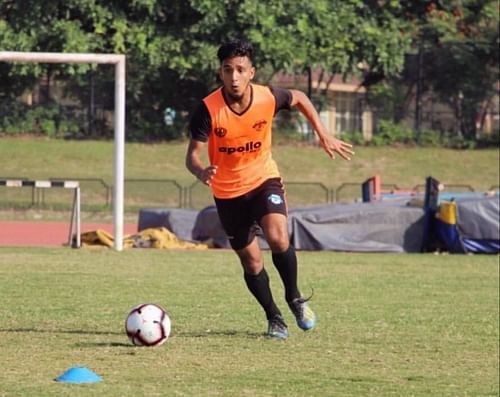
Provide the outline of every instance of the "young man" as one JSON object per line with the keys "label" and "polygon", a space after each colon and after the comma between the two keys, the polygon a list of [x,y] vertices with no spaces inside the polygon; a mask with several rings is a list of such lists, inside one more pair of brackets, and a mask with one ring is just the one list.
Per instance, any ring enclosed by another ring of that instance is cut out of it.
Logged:
{"label": "young man", "polygon": [[[255,75],[252,45],[240,40],[222,44],[217,53],[220,63],[219,75],[223,85],[203,99],[196,111],[192,114],[189,127],[190,139],[186,156],[186,165],[189,171],[205,184],[211,187],[220,220],[232,247],[240,259],[247,287],[264,310],[268,321],[268,336],[280,339],[288,338],[287,325],[273,299],[262,255],[256,236],[256,225],[260,226],[272,253],[272,260],[283,282],[285,289],[285,297],[299,327],[305,331],[315,328],[316,316],[300,293],[297,284],[297,258],[293,247],[289,243],[287,209],[283,184],[276,164],[271,155],[271,128],[274,115],[280,110],[297,107],[313,126],[322,147],[332,159],[336,153],[348,161],[353,154],[352,145],[334,138],[328,134],[311,102],[303,92],[263,86],[250,83]],[[206,166],[201,162],[201,154],[207,142],[210,165]]]}

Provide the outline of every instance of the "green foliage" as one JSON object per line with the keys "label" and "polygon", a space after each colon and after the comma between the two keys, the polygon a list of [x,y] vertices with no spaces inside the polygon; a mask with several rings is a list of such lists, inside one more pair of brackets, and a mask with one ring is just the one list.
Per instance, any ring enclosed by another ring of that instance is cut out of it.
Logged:
{"label": "green foliage", "polygon": [[396,143],[403,144],[409,144],[414,142],[414,133],[412,129],[401,124],[396,124],[390,121],[385,120],[381,120],[379,124],[379,130],[373,137],[371,143],[375,146],[380,146],[391,145]]}
{"label": "green foliage", "polygon": [[9,115],[3,118],[0,122],[0,130],[7,134],[18,134],[20,131],[24,133],[39,135],[43,135],[49,137],[60,137],[73,136],[80,131],[79,125],[75,122],[70,120],[63,112],[60,106],[54,104],[47,106],[40,106],[32,107],[24,106],[14,103],[10,110]]}
{"label": "green foliage", "polygon": [[[385,101],[392,101],[392,119],[396,122],[402,119],[409,102],[406,87],[414,85],[414,60],[411,56],[421,44],[425,52],[425,81],[441,98],[455,108],[466,138],[472,138],[476,123],[472,122],[485,98],[491,95],[497,78],[498,52],[498,11],[495,1],[463,0],[446,4],[437,2],[334,0],[270,0],[263,2],[252,0],[170,0],[136,0],[129,2],[27,0],[18,2],[6,1],[0,3],[0,46],[1,50],[34,51],[122,53],[127,55],[127,113],[129,117],[128,129],[133,139],[176,139],[182,135],[173,131],[163,134],[161,111],[166,107],[172,107],[179,113],[191,112],[196,102],[218,84],[215,77],[217,67],[216,50],[221,41],[236,37],[246,37],[254,43],[256,51],[257,81],[267,82],[277,72],[303,73],[307,68],[342,74],[371,73],[396,79],[401,84]],[[93,71],[97,85],[105,86],[107,77],[92,65],[2,64],[0,68],[0,98],[15,98],[32,87],[41,76],[68,82],[73,88],[72,93],[84,104],[87,100],[87,75]],[[112,90],[102,89],[104,110],[112,111]],[[398,77],[402,72],[403,82]]]}
{"label": "green foliage", "polygon": [[293,73],[302,73],[305,67],[321,68],[331,72],[346,74],[354,71],[358,62],[367,62],[373,69],[384,70],[389,74],[397,73],[403,67],[403,54],[409,43],[409,37],[403,33],[405,22],[371,4],[364,4],[356,0],[343,1],[319,0],[304,2],[299,0],[275,1],[264,3],[247,0],[234,10],[243,31],[258,47],[260,64],[271,64],[275,71],[285,71]]}
{"label": "green foliage", "polygon": [[[127,102],[131,122],[129,126],[130,134],[135,137],[157,138],[162,127],[161,115],[152,115],[168,106],[180,112],[190,112],[195,102],[216,86],[215,72],[217,67],[215,52],[221,41],[236,37],[246,37],[255,43],[257,66],[269,71],[268,77],[279,71],[301,72],[307,67],[317,67],[334,72],[346,74],[354,71],[359,62],[366,61],[375,68],[384,70],[389,74],[397,73],[403,66],[403,56],[409,37],[403,33],[405,23],[379,7],[374,14],[373,6],[354,0],[344,1],[316,0],[305,3],[298,0],[272,0],[264,3],[247,0],[241,2],[212,0],[170,1],[96,2],[92,0],[62,2],[56,1],[29,0],[22,2],[5,2],[0,4],[0,48],[10,50],[70,52],[114,52],[126,54],[128,59]],[[69,76],[85,76],[92,67],[88,65],[53,65],[30,64],[13,66],[6,70],[0,69],[0,92],[4,91],[6,83],[23,75],[32,77],[16,93],[30,88],[39,76],[43,74],[65,80]],[[170,132],[167,137],[178,138],[179,134]],[[391,2],[390,8],[397,8],[397,3]],[[85,102],[85,98],[80,94],[79,99]],[[80,79],[80,88],[85,85]]]}
{"label": "green foliage", "polygon": [[162,117],[161,120],[155,112],[151,117],[138,120],[141,123],[132,123],[133,128],[130,128],[126,138],[130,141],[135,141],[139,142],[144,141],[172,141],[181,139],[186,136],[187,128],[187,122],[186,117],[182,114],[177,114],[173,125],[166,125]]}
{"label": "green foliage", "polygon": [[[402,74],[389,80],[393,90],[402,92],[403,96],[385,96],[385,109],[388,114],[383,117],[390,117],[397,122],[404,117],[415,96],[418,73],[422,73],[421,83],[424,96],[430,94],[441,102],[447,104],[455,114],[459,125],[457,134],[464,136],[466,140],[474,140],[476,135],[476,118],[486,110],[492,109],[490,101],[497,93],[499,53],[498,29],[499,23],[498,2],[493,0],[463,0],[450,2],[424,1],[418,2],[407,0],[401,2],[401,8],[395,12],[408,21],[413,37],[412,50],[409,54]],[[419,71],[418,52],[422,53],[423,60]],[[379,107],[381,102],[376,102],[376,93],[372,98]]]}
{"label": "green foliage", "polygon": [[402,83],[400,78],[394,77],[391,79],[369,87],[366,96],[367,101],[370,107],[377,113],[378,117],[393,121],[395,123],[399,123],[405,118],[409,101],[408,90],[404,83]]}
{"label": "green foliage", "polygon": [[465,137],[456,135],[451,137],[444,143],[445,148],[446,147],[450,147],[449,148],[466,150],[475,149],[478,143],[474,140],[465,138]]}
{"label": "green foliage", "polygon": [[418,139],[418,141],[419,145],[427,147],[439,147],[443,143],[443,139],[442,134],[438,131],[433,130],[429,129],[422,129],[419,134]]}
{"label": "green foliage", "polygon": [[499,148],[500,146],[500,131],[495,132],[497,133],[493,132],[492,134],[486,134],[482,136],[478,139],[477,143],[479,147],[486,147]]}
{"label": "green foliage", "polygon": [[348,132],[342,133],[341,137],[340,138],[354,145],[365,145],[366,143],[363,136],[363,133],[359,131],[351,131],[353,132]]}
{"label": "green foliage", "polygon": [[[379,123],[379,129],[370,142],[366,143],[369,145],[377,146],[404,145],[424,147],[441,147],[464,150],[477,148],[478,142],[474,140],[461,136],[447,134],[431,129],[423,129],[418,133],[411,128],[401,123],[397,123],[387,120],[381,120]],[[342,135],[348,140],[352,139],[352,143],[353,141],[362,137],[354,135]],[[366,144],[362,141],[357,144]]]}

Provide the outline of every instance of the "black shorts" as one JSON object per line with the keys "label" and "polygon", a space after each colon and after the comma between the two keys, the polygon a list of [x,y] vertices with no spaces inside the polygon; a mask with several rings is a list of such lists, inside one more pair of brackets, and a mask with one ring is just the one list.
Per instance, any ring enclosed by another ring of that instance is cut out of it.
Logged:
{"label": "black shorts", "polygon": [[287,209],[284,188],[280,178],[272,178],[267,180],[257,188],[241,196],[235,198],[225,199],[214,198],[220,220],[223,227],[228,237],[231,247],[235,250],[239,250],[247,246],[253,239],[259,230],[258,226],[261,219],[264,215],[272,213],[280,213],[287,216]]}

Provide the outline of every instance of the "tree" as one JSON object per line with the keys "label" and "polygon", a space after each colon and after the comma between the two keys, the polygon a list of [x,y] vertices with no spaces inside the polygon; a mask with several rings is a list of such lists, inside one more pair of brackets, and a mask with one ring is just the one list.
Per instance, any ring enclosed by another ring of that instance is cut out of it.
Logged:
{"label": "tree", "polygon": [[[167,107],[173,107],[182,115],[192,109],[194,103],[217,84],[215,73],[217,67],[216,50],[221,42],[230,38],[245,37],[254,43],[256,50],[256,60],[261,81],[267,81],[277,72],[303,73],[311,68],[322,71],[321,78],[338,73],[345,75],[358,71],[358,66],[362,64],[367,75],[381,74],[390,76],[399,73],[404,64],[404,55],[410,43],[405,21],[397,16],[401,9],[398,1],[326,0],[268,0],[260,2],[252,0],[137,0],[130,2],[113,2],[101,0],[27,0],[21,1],[5,0],[0,5],[0,48],[8,50],[74,52],[114,52],[127,54],[127,109],[129,137],[165,138],[162,111]],[[34,83],[40,74],[72,82],[66,86],[83,102],[88,101],[90,80],[100,87],[106,87],[106,72],[88,65],[3,65],[0,69],[0,92],[10,91],[14,96]],[[99,94],[105,106],[111,106],[111,92],[103,88]],[[7,84],[17,84],[17,89],[11,89]],[[179,136],[179,132],[173,131],[169,137]]]}
{"label": "tree", "polygon": [[428,50],[428,63],[426,69],[426,75],[434,90],[442,101],[449,104],[454,110],[458,122],[457,133],[469,139],[474,139],[476,135],[476,121],[483,111],[484,104],[496,93],[496,85],[498,81],[498,48],[499,44],[498,35],[498,3],[491,1],[469,1],[457,2],[441,9],[436,6],[431,8],[429,14],[429,31],[434,34],[436,45]]}
{"label": "tree", "polygon": [[[311,83],[308,92],[318,106],[325,102],[328,89],[335,75],[341,74],[345,76],[360,72],[357,66],[364,65],[364,77],[369,78],[377,74],[395,75],[402,70],[404,63],[404,55],[410,44],[410,38],[406,31],[406,22],[397,18],[393,9],[399,9],[399,1],[391,1],[381,4],[356,0],[313,0],[305,2],[301,0],[269,0],[262,2],[250,0],[223,3],[216,0],[198,0],[192,3],[203,16],[197,27],[202,35],[201,40],[205,37],[214,38],[214,46],[227,38],[245,36],[256,46],[257,77],[267,83],[277,72],[285,72],[297,75],[307,73],[312,79],[314,73],[317,79],[314,91]],[[214,23],[221,20],[231,22],[227,24]]]}
{"label": "tree", "polygon": [[[26,0],[22,1],[5,1],[0,4],[0,49],[23,51],[125,53],[128,58],[127,101],[129,128],[132,136],[137,136],[136,130],[153,128],[152,136],[158,135],[154,131],[161,128],[163,107],[174,101],[181,109],[185,107],[182,96],[176,95],[179,87],[191,86],[195,88],[199,85],[194,79],[184,78],[195,63],[194,59],[202,59],[201,52],[203,45],[191,45],[185,30],[200,16],[189,7],[184,7],[183,1],[159,1],[139,0],[132,2],[118,2],[83,0],[57,1]],[[2,64],[0,69],[1,93],[9,93],[10,100],[31,87],[44,74],[49,82],[54,78],[69,81],[68,88],[84,103],[88,92],[88,74],[93,72],[93,80],[101,87],[109,86],[110,75],[90,65],[80,65]],[[99,97],[106,108],[112,109],[112,90],[102,90]]]}
{"label": "tree", "polygon": [[[443,103],[447,104],[454,110],[457,121],[456,133],[468,139],[475,139],[478,123],[495,93],[498,80],[498,3],[491,0],[418,1],[401,1],[402,8],[399,16],[409,22],[412,36],[412,51],[408,53],[404,69],[400,76],[394,77],[377,86],[372,87],[370,95],[380,103],[380,98],[385,98],[386,104],[392,104],[392,119],[397,122],[404,118],[408,112],[410,103],[417,102],[416,119],[419,115],[419,103],[424,93],[432,93]],[[416,120],[415,125],[418,134],[420,123]]]}

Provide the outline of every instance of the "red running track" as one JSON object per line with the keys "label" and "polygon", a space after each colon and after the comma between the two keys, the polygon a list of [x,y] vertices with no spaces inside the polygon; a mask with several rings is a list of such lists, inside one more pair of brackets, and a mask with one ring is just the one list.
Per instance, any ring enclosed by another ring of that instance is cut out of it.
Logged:
{"label": "red running track", "polygon": [[[67,245],[69,233],[69,222],[30,222],[8,221],[0,221],[0,247],[5,246],[46,246],[50,247]],[[113,224],[86,223],[81,224],[81,233],[100,229],[112,233],[113,231]],[[133,234],[137,232],[137,224],[124,224],[124,235]]]}

